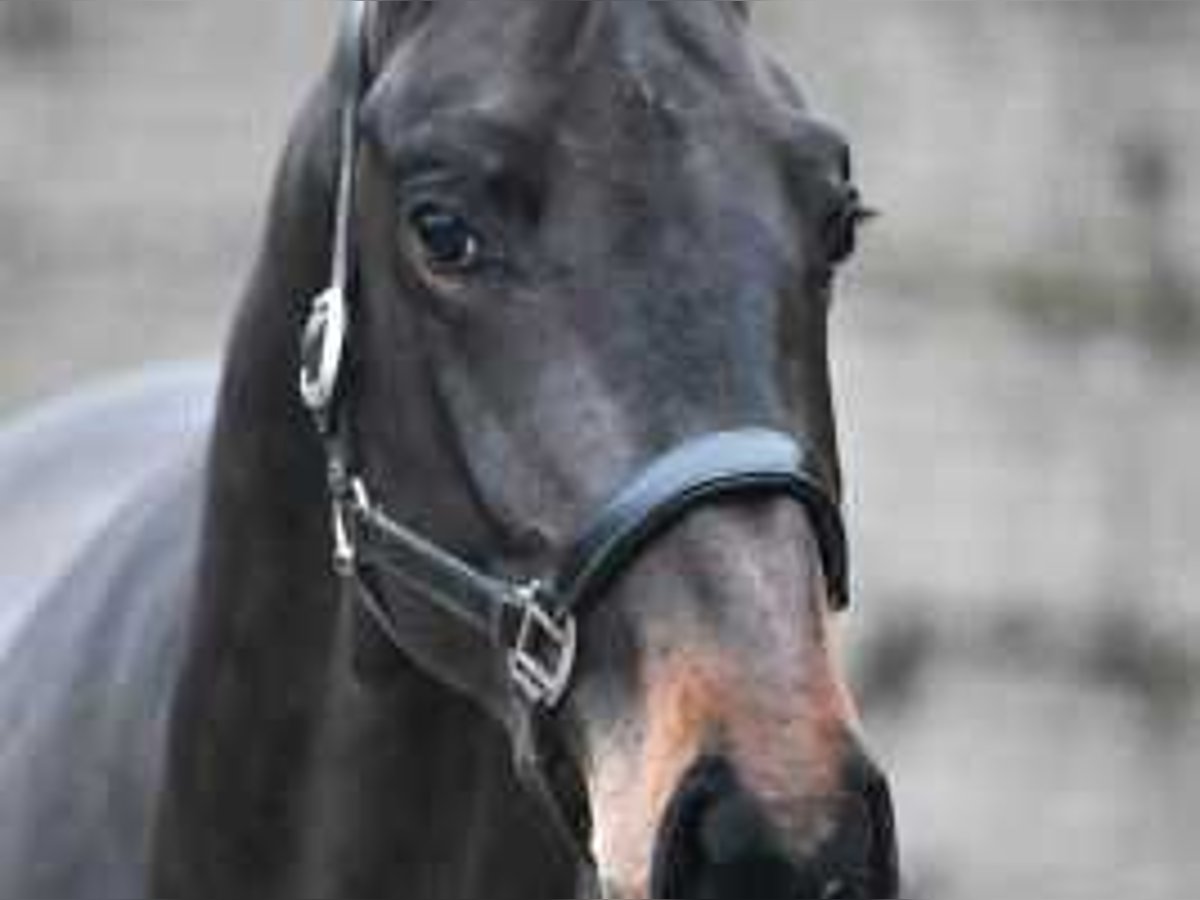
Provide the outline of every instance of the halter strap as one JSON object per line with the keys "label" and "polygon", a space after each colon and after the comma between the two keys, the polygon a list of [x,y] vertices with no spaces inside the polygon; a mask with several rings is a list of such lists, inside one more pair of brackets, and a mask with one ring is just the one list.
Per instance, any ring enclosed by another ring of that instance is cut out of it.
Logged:
{"label": "halter strap", "polygon": [[840,512],[825,490],[816,457],[789,435],[762,428],[706,435],[684,444],[653,463],[604,508],[566,555],[549,593],[558,609],[575,613],[596,598],[649,544],[692,510],[732,496],[743,497],[753,494],[788,495],[802,504],[813,520],[833,608],[843,610],[848,604],[846,542]]}
{"label": "halter strap", "polygon": [[354,201],[359,145],[358,119],[361,99],[366,89],[366,23],[368,4],[359,0],[345,3],[339,39],[336,75],[343,98],[339,114],[339,156],[334,219],[334,239],[329,287],[315,299],[303,337],[300,392],[306,406],[315,417],[323,437],[328,438],[337,427],[336,406],[350,324],[350,299],[353,289]]}
{"label": "halter strap", "polygon": [[[530,704],[554,709],[570,688],[576,660],[578,619],[603,591],[665,532],[691,512],[724,499],[757,495],[789,497],[801,504],[813,521],[832,606],[840,610],[847,604],[846,544],[840,513],[821,485],[814,456],[789,436],[772,430],[752,429],[703,436],[686,443],[657,460],[606,505],[567,552],[557,570],[538,580],[519,581],[489,574],[394,520],[371,500],[362,481],[353,481],[342,515],[350,544],[356,549],[355,565],[380,568],[507,653],[510,676]],[[388,604],[404,600],[384,601],[376,612],[387,614]]]}
{"label": "halter strap", "polygon": [[358,118],[361,99],[367,88],[367,53],[366,42],[368,5],[362,2],[349,2],[345,13],[346,19],[340,29],[337,71],[343,96],[356,98],[353,103],[343,103],[340,116],[341,161],[338,182],[334,248],[332,262],[332,283],[341,287],[345,295],[349,297],[352,273],[352,250],[354,238],[353,195],[357,171],[359,137],[358,132]]}
{"label": "halter strap", "polygon": [[[537,580],[518,580],[484,570],[392,518],[372,497],[365,481],[354,470],[346,400],[341,394],[345,353],[353,320],[352,301],[355,293],[354,198],[359,148],[358,116],[368,80],[366,53],[368,2],[346,2],[336,70],[343,94],[339,128],[341,141],[330,286],[314,300],[303,338],[300,394],[324,442],[331,507],[335,569],[344,585],[392,644],[409,658],[420,659],[419,639],[404,623],[413,621],[411,592],[497,649],[508,691],[520,711],[511,724],[521,773],[536,795],[546,800],[552,821],[587,866],[591,860],[580,827],[557,786],[542,730],[570,689],[575,674],[579,619],[641,554],[689,513],[725,499],[767,495],[789,498],[803,506],[814,526],[832,607],[840,611],[849,604],[846,539],[839,505],[826,485],[816,453],[790,435],[762,428],[709,434],[687,442],[654,461],[602,508],[550,573]],[[409,592],[379,591],[366,573],[391,576]]]}
{"label": "halter strap", "polygon": [[[316,299],[304,336],[301,394],[325,441],[333,523],[335,567],[343,577],[353,580],[364,566],[384,572],[502,650],[512,683],[529,706],[554,710],[570,688],[576,661],[578,616],[644,551],[674,524],[695,509],[723,499],[754,494],[788,496],[802,505],[814,524],[832,606],[840,611],[848,604],[846,542],[840,509],[825,486],[816,455],[790,435],[761,428],[704,435],[657,458],[603,508],[568,549],[556,569],[535,580],[516,580],[485,571],[397,521],[375,502],[364,480],[354,473],[347,412],[339,391],[352,317],[351,300],[354,294],[354,191],[359,147],[358,112],[366,86],[366,2],[347,2],[339,45],[338,77],[344,94],[340,120],[341,158],[338,176],[331,286]],[[394,642],[398,632],[393,597],[370,603],[370,611]]]}

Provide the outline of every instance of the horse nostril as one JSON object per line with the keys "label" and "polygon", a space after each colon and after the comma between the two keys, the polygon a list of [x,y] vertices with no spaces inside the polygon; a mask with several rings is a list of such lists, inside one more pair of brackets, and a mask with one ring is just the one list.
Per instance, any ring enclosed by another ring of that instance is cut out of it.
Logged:
{"label": "horse nostril", "polygon": [[884,775],[864,753],[854,753],[846,767],[843,798],[835,814],[836,828],[810,865],[815,872],[827,873],[824,879],[829,884],[838,873],[852,873],[854,877],[843,883],[837,896],[867,897],[888,900],[899,894],[899,870],[894,813],[889,785]]}
{"label": "horse nostril", "polygon": [[873,764],[868,763],[868,773],[862,792],[871,833],[871,846],[868,870],[870,874],[869,896],[887,899],[898,896],[900,889],[899,860],[894,808],[890,788],[886,778]]}
{"label": "horse nostril", "polygon": [[655,856],[652,890],[654,897],[685,898],[752,897],[766,899],[791,896],[785,888],[791,870],[775,847],[768,821],[748,793],[741,788],[731,766],[723,760],[711,757],[695,765],[679,788],[664,821]]}
{"label": "horse nostril", "polygon": [[652,887],[653,897],[686,898],[757,898],[761,900],[833,900],[844,897],[883,900],[897,896],[899,890],[892,805],[886,779],[865,757],[856,755],[847,768],[843,792],[824,810],[833,829],[811,856],[798,860],[784,844],[784,837],[760,802],[740,784],[732,767],[722,759],[707,759],[694,767],[681,785],[669,809],[656,848]]}
{"label": "horse nostril", "polygon": [[699,833],[708,810],[720,795],[735,786],[732,772],[727,763],[717,759],[706,759],[695,765],[683,780],[666,813],[655,851],[652,878],[652,894],[656,897],[686,897],[691,880],[706,864],[706,851],[702,844]]}
{"label": "horse nostril", "polygon": [[733,866],[744,860],[764,855],[774,842],[765,819],[746,793],[738,791],[713,800],[699,820],[696,837],[697,846],[709,864],[724,867]]}
{"label": "horse nostril", "polygon": [[696,765],[685,779],[669,809],[656,850],[652,889],[653,896],[683,900],[717,900],[721,898],[755,898],[759,900],[788,900],[822,896],[794,865],[760,803],[740,785],[731,766],[721,759],[708,759]]}

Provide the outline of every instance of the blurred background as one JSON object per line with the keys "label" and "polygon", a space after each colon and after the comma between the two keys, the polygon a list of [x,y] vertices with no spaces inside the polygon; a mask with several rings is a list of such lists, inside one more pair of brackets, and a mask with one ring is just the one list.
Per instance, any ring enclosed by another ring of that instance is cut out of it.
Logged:
{"label": "blurred background", "polygon": [[[803,81],[815,109],[854,137],[861,183],[883,213],[840,295],[835,350],[860,603],[848,626],[871,737],[895,780],[911,897],[1191,897],[1200,878],[1200,614],[1186,586],[1200,581],[1200,417],[1196,416],[1200,366],[1200,3],[1125,2],[761,4],[760,31]],[[151,362],[216,355],[255,251],[267,189],[288,122],[330,46],[336,5],[316,0],[279,4],[121,3],[8,0],[0,4],[0,416],[10,417],[48,397]]]}

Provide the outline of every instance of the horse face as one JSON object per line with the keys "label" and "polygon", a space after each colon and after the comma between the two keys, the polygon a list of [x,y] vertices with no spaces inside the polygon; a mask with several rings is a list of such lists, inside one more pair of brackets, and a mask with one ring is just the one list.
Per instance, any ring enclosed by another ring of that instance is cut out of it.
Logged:
{"label": "horse face", "polygon": [[[498,563],[517,569],[545,567],[612,490],[670,445],[705,432],[759,425],[798,431],[821,450],[832,486],[839,476],[826,353],[826,322],[834,268],[850,252],[858,211],[844,141],[808,115],[794,89],[754,48],[737,5],[717,2],[557,3],[441,1],[429,4],[380,4],[376,82],[364,105],[365,163],[361,194],[368,361],[401,351],[419,365],[455,449],[459,478],[437,489],[462,493]],[[802,508],[786,500],[723,502],[691,516],[647,551],[583,621],[581,671],[559,726],[589,789],[596,855],[613,891],[623,896],[721,897],[890,896],[895,892],[894,845],[886,786],[861,749],[855,707],[844,685],[814,531]],[[402,416],[414,384],[369,371],[367,422]]]}

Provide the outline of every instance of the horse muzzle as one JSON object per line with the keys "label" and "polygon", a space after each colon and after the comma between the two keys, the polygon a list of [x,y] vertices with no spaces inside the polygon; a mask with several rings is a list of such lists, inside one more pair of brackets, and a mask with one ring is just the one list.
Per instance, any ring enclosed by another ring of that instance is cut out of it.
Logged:
{"label": "horse muzzle", "polygon": [[[880,900],[898,896],[899,884],[894,817],[888,784],[880,771],[865,755],[855,749],[846,762],[842,784],[832,797],[799,803],[803,808],[773,814],[772,807],[743,785],[730,762],[718,756],[701,760],[686,774],[667,810],[654,856],[651,893],[655,897],[706,900],[753,898],[764,900]],[[804,821],[803,834],[798,834],[797,822]]]}

